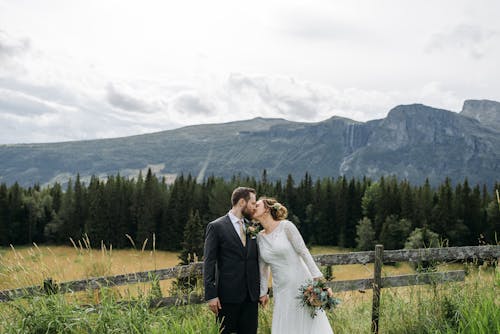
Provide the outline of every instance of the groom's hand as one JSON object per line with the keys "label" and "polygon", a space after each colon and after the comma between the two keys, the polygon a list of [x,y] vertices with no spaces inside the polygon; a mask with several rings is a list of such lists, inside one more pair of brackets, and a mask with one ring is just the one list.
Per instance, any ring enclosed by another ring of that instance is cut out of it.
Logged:
{"label": "groom's hand", "polygon": [[212,298],[209,302],[208,300],[208,306],[209,308],[213,313],[217,315],[220,309],[222,308],[218,297],[217,297],[213,299]]}
{"label": "groom's hand", "polygon": [[269,299],[269,295],[264,295],[259,298],[259,305],[260,303],[262,307],[266,307],[267,303],[268,305]]}

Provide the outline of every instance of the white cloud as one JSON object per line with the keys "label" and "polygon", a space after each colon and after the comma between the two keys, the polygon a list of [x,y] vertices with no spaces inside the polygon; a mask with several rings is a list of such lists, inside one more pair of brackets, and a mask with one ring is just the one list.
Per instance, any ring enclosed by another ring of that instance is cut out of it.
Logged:
{"label": "white cloud", "polygon": [[449,31],[437,33],[432,36],[426,47],[427,52],[446,51],[450,50],[454,52],[459,51],[464,52],[471,57],[477,59],[483,58],[488,53],[489,49],[495,42],[498,43],[498,38],[500,35],[498,31],[483,28],[478,25],[461,24],[454,27]]}
{"label": "white cloud", "polygon": [[500,56],[498,2],[487,0],[480,6],[465,0],[430,2],[403,2],[393,0],[344,2],[321,0],[299,1],[258,0],[244,4],[228,0],[220,2],[142,2],[137,0],[69,2],[65,0],[18,2],[0,0],[0,143],[71,140],[124,136],[176,128],[183,125],[231,121],[259,117],[278,117],[296,121],[320,121],[335,115],[362,121],[384,117],[390,109],[399,104],[422,103],[436,107],[459,111],[464,99],[480,97],[499,101],[500,71],[496,62]]}
{"label": "white cloud", "polygon": [[67,107],[56,103],[55,102],[43,100],[31,95],[28,95],[18,91],[13,91],[4,89],[0,89],[0,113],[10,113],[22,117],[27,117],[27,118],[39,115],[56,113],[60,110],[63,110],[67,112],[73,112],[74,108]]}
{"label": "white cloud", "polygon": [[146,102],[140,100],[132,96],[128,93],[118,90],[114,85],[110,83],[106,88],[107,94],[107,100],[111,105],[126,111],[141,112],[147,112],[149,108]]}
{"label": "white cloud", "polygon": [[338,11],[344,9],[326,6],[319,7],[311,6],[302,6],[285,10],[277,14],[278,22],[275,28],[278,32],[286,34],[293,38],[300,39],[308,43],[313,42],[326,42],[351,41],[361,39],[365,41],[370,41],[366,36],[366,31],[363,31],[364,27],[355,24],[339,15]]}
{"label": "white cloud", "polygon": [[191,91],[187,91],[180,94],[174,98],[174,108],[180,113],[186,115],[197,115],[208,116],[213,115],[216,111],[211,103],[195,92]]}

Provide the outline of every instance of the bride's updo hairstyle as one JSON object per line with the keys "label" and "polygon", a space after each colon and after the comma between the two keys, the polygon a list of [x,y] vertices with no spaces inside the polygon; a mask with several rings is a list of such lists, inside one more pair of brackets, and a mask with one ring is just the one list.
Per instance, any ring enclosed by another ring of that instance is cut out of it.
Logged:
{"label": "bride's updo hairstyle", "polygon": [[261,197],[260,200],[262,200],[266,208],[266,209],[271,210],[269,211],[274,220],[282,220],[286,219],[288,215],[288,209],[276,200],[277,199],[265,197]]}

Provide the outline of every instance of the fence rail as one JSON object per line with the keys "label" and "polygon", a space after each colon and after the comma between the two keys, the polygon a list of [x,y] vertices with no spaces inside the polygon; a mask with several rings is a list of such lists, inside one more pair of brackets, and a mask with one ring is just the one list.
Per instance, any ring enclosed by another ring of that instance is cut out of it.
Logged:
{"label": "fence rail", "polygon": [[[98,289],[102,287],[118,286],[139,283],[149,282],[153,280],[162,280],[202,275],[202,262],[198,262],[188,265],[150,271],[132,273],[103,277],[98,277],[58,283],[55,288],[59,293],[64,293]],[[434,260],[439,261],[457,261],[471,259],[493,259],[500,258],[500,246],[495,245],[487,246],[456,247],[442,248],[414,249],[393,250],[383,251],[382,262],[413,262]],[[318,265],[367,264],[375,262],[375,251],[367,251],[365,252],[357,252],[319,255],[313,256]],[[39,286],[30,286],[28,287],[0,291],[0,302],[4,302],[19,298],[47,293],[47,287]],[[363,280],[341,281],[332,281],[332,287],[337,291],[347,291],[350,286],[353,290],[370,288],[373,282],[372,278]],[[387,276],[383,281],[382,285],[390,283]],[[414,280],[423,279],[422,274],[412,276],[418,276]]]}
{"label": "fence rail", "polygon": [[[383,277],[381,279],[381,288],[387,288],[400,287],[414,285],[421,285],[438,283],[464,281],[465,277],[465,272],[461,269],[456,271],[440,272],[424,273]],[[335,292],[372,289],[374,282],[374,278],[370,278],[366,279],[346,280],[328,282],[327,285]]]}
{"label": "fence rail", "polygon": [[[392,250],[385,250],[383,253],[383,262],[410,262],[429,261],[433,260],[446,262],[449,261],[473,259],[481,259],[496,258],[500,257],[500,246],[496,245],[489,245],[485,246],[476,246],[458,247],[436,248],[408,249]],[[366,251],[362,252],[355,252],[339,254],[333,254],[317,255],[313,257],[318,264],[325,265],[365,264],[374,263],[375,259],[375,251]]]}
{"label": "fence rail", "polygon": [[32,286],[21,288],[0,291],[0,302],[9,301],[16,298],[20,298],[35,295],[45,294],[47,289],[47,285],[53,285],[51,290],[61,293],[67,293],[98,289],[102,287],[107,287],[120,286],[132,284],[149,282],[155,280],[162,280],[187,277],[202,276],[202,263],[198,262],[189,265],[172,267],[164,269],[108,276],[98,277],[66,282],[57,283],[45,281],[45,286]]}

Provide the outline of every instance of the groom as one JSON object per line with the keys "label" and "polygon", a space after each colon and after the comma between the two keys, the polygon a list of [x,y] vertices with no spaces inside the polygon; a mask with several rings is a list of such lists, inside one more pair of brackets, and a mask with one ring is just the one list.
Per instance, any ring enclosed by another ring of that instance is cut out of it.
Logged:
{"label": "groom", "polygon": [[204,263],[203,272],[204,276],[205,298],[211,311],[215,313],[223,328],[222,333],[247,333],[255,334],[257,330],[260,280],[256,239],[252,239],[246,232],[246,224],[252,217],[256,208],[256,192],[253,188],[239,187],[233,191],[231,199],[232,203],[232,208],[227,214],[209,223],[207,227],[204,249]]}

